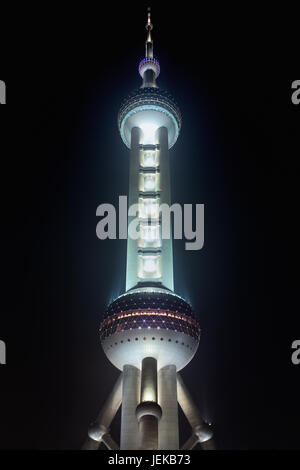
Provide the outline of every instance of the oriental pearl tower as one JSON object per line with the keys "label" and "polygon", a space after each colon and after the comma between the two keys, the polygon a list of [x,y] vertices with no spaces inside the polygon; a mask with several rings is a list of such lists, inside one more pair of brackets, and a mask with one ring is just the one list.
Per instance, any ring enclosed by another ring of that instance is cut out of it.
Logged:
{"label": "oriental pearl tower", "polygon": [[[200,325],[190,304],[174,292],[172,238],[162,238],[160,204],[171,205],[170,182],[170,158],[169,151],[177,141],[181,126],[181,116],[179,108],[170,94],[158,87],[157,82],[160,72],[159,62],[154,56],[150,10],[148,9],[146,48],[145,58],[139,63],[138,71],[142,79],[142,85],[124,100],[119,110],[118,123],[121,139],[129,150],[129,207],[138,203],[138,215],[139,235],[137,239],[127,237],[126,290],[107,307],[100,328],[100,341],[105,354],[114,367],[120,370],[120,375],[111,392],[101,409],[95,422],[90,426],[87,439],[83,448],[95,450],[101,448],[128,450],[175,450],[180,448],[179,442],[178,403],[191,426],[191,436],[180,449],[192,449],[199,443],[202,449],[214,449],[212,429],[202,418],[179,373],[193,358],[198,348],[200,337]],[[120,406],[121,414],[120,445],[110,436],[110,426]],[[128,227],[133,219],[129,210]]]}

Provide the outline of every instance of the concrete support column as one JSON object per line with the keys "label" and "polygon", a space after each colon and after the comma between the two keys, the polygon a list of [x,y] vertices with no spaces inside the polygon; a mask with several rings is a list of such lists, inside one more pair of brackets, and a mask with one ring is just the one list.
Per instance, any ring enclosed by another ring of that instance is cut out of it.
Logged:
{"label": "concrete support column", "polygon": [[179,438],[178,415],[177,388],[177,382],[176,365],[168,365],[159,370],[158,375],[158,402],[162,410],[162,416],[159,422],[158,431],[159,438],[158,449],[165,450],[174,450],[179,449]]}
{"label": "concrete support column", "polygon": [[[198,442],[202,444],[212,439],[213,435],[212,429],[205,423],[201,416],[197,406],[194,401],[190,393],[184,383],[180,375],[177,372],[177,387],[178,401],[184,413],[192,428],[193,435],[197,438],[197,442],[194,443],[194,446]],[[189,441],[191,442],[196,439],[192,436]],[[203,446],[204,449],[209,448],[207,446]]]}
{"label": "concrete support column", "polygon": [[89,434],[94,437],[88,437],[83,447],[82,446],[82,450],[98,450],[99,447],[101,442],[103,442],[107,449],[110,450],[119,450],[119,446],[117,444],[106,429],[107,428],[101,427],[101,425],[98,429],[96,423],[90,427]]}
{"label": "concrete support column", "polygon": [[99,413],[96,422],[104,426],[105,426],[108,430],[121,404],[122,398],[122,384],[123,374],[121,373],[112,390]]}
{"label": "concrete support column", "polygon": [[157,361],[153,358],[149,357],[143,359],[142,363],[141,384],[141,401],[136,410],[136,415],[139,425],[139,450],[158,450],[158,422],[161,417],[161,409],[157,402]]}
{"label": "concrete support column", "polygon": [[122,396],[122,375],[121,373],[111,392],[100,411],[97,418],[95,422],[90,426],[88,434],[88,438],[83,446],[83,449],[90,450],[97,450],[101,441],[102,441],[104,436],[109,433],[109,429],[110,425],[116,414],[121,404]]}
{"label": "concrete support column", "polygon": [[202,450],[216,450],[216,447],[215,442],[213,438],[210,439],[206,441],[201,443],[201,446]]}
{"label": "concrete support column", "polygon": [[[142,142],[142,131],[139,127],[134,127],[131,132],[131,149],[130,153],[129,176],[129,188],[128,207],[138,203],[139,191],[139,177],[140,155],[141,150],[140,145]],[[127,253],[126,276],[126,291],[130,289],[136,285],[138,281],[137,272],[137,264],[138,260],[137,251],[137,240],[133,240],[128,236],[127,243]],[[128,227],[130,223],[136,216],[128,216]]]}
{"label": "concrete support column", "polygon": [[[160,179],[161,192],[160,193],[160,204],[166,204],[170,207],[171,203],[170,164],[168,146],[168,131],[166,127],[160,127],[156,133],[156,140],[159,147],[158,155],[159,159]],[[173,258],[172,236],[168,239],[162,240],[162,284],[174,292],[173,265]],[[170,225],[170,232],[172,235],[172,222]]]}
{"label": "concrete support column", "polygon": [[200,425],[204,425],[204,422],[199,412],[199,410],[192,397],[189,391],[185,385],[180,374],[178,372],[177,377],[177,387],[178,401],[189,423],[193,429]]}
{"label": "concrete support column", "polygon": [[201,442],[201,441],[198,435],[194,434],[193,433],[190,437],[184,444],[181,448],[181,450],[191,450],[199,443],[200,443],[202,450],[216,450],[216,448],[214,440],[212,437],[207,440]]}
{"label": "concrete support column", "polygon": [[122,398],[121,425],[121,429],[120,450],[128,450],[137,449],[138,433],[138,422],[135,414],[137,405],[138,405],[140,396],[140,369],[130,365],[125,365],[123,369]]}
{"label": "concrete support column", "polygon": [[108,450],[119,450],[119,447],[109,434],[105,434],[102,439],[103,442]]}
{"label": "concrete support column", "polygon": [[142,402],[157,402],[157,360],[151,357],[147,357],[142,360],[141,386],[141,393],[140,397]]}
{"label": "concrete support column", "polygon": [[199,440],[195,434],[194,434],[190,436],[190,437],[184,444],[181,448],[181,450],[192,450],[199,442]]}
{"label": "concrete support column", "polygon": [[101,442],[96,441],[93,439],[89,437],[85,440],[85,441],[81,449],[84,450],[98,450],[100,443]]}

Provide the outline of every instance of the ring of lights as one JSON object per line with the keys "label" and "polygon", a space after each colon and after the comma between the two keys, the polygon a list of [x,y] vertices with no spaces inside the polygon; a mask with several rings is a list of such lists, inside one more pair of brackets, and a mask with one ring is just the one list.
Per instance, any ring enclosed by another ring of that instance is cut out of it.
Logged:
{"label": "ring of lights", "polygon": [[159,76],[160,72],[160,67],[159,63],[156,59],[152,58],[144,58],[139,64],[138,69],[140,76],[143,78],[145,71],[150,69],[153,70],[153,71],[155,75],[155,79]]}

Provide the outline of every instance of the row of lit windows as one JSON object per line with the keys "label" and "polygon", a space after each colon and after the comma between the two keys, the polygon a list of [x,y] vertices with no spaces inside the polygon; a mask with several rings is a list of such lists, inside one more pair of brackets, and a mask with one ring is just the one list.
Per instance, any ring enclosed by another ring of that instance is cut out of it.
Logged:
{"label": "row of lit windows", "polygon": [[[162,275],[161,256],[157,254],[158,255],[138,255],[138,259],[137,274],[139,278],[144,279],[159,279]],[[159,199],[155,198],[144,198],[146,199],[139,198],[139,215],[141,219],[158,219],[159,215]],[[154,229],[143,228],[148,236],[159,235],[159,227],[157,223]],[[153,242],[150,243],[156,245],[161,243],[159,239]],[[145,238],[142,243],[147,247],[147,242]]]}
{"label": "row of lit windows", "polygon": [[[146,254],[140,254],[138,258],[137,276],[142,279],[158,279],[162,277],[161,255],[157,254],[152,255]],[[140,235],[138,241],[138,248],[157,248],[161,247],[160,225],[157,223],[146,224],[140,223]],[[139,219],[155,220],[159,218],[159,199],[155,198],[139,198]],[[157,172],[147,173],[140,173],[139,180],[139,190],[143,192],[156,192],[160,190],[160,174]],[[147,149],[140,152],[140,166],[143,168],[155,168],[159,167],[158,154],[157,150],[151,150]]]}
{"label": "row of lit windows", "polygon": [[[173,341],[174,343],[179,344],[188,348],[192,350],[194,348],[188,344],[183,343],[185,342],[181,342],[177,340],[175,341]],[[115,342],[113,346],[113,344],[110,345],[111,349],[114,345],[117,346],[118,344],[118,342]],[[120,344],[122,344],[126,343],[126,341],[122,340],[121,339]],[[151,337],[151,340],[154,341],[156,340],[156,337]],[[129,342],[134,341],[129,338],[128,337],[127,342]],[[149,338],[146,337],[143,337],[144,342],[145,341]],[[138,336],[137,338],[136,336],[135,341],[140,341],[139,340]],[[169,337],[168,342],[173,342],[172,341],[171,337],[170,339]],[[161,337],[160,340],[160,341],[164,341],[165,339]]]}
{"label": "row of lit windows", "polygon": [[109,324],[122,319],[132,317],[141,317],[145,316],[158,317],[166,317],[181,320],[186,322],[198,328],[199,328],[197,321],[190,317],[176,313],[170,312],[160,311],[155,311],[133,311],[117,314],[108,318],[104,320],[103,324]]}
{"label": "row of lit windows", "polygon": [[134,323],[132,326],[132,322],[128,322],[120,321],[117,325],[113,324],[104,328],[107,330],[111,330],[115,329],[115,331],[122,331],[128,329],[133,329],[138,327],[139,329],[147,327],[149,329],[153,328],[160,329],[172,329],[177,332],[178,331],[184,331],[193,333],[195,328],[191,325],[186,325],[180,322],[172,322],[157,320],[152,320],[152,326],[149,325],[149,320],[143,319],[145,320],[140,320],[134,321]]}
{"label": "row of lit windows", "polygon": [[[146,224],[140,223],[140,236],[138,242],[138,248],[156,248],[161,247],[160,225],[157,223]],[[143,192],[156,192],[160,190],[160,174],[156,172],[140,173],[139,182],[139,190]],[[140,218],[157,219],[159,215],[158,211],[159,201],[156,199],[145,199],[140,198],[139,202],[141,206],[139,214]],[[150,168],[155,168],[159,167],[158,154],[157,150],[149,150],[140,151],[140,166],[145,169]],[[140,267],[139,271],[142,278],[148,277],[151,272],[151,276],[156,273],[156,277],[160,277],[158,271],[158,265],[157,261],[152,259],[145,259],[140,261]]]}
{"label": "row of lit windows", "polygon": [[142,292],[127,293],[114,300],[107,308],[105,312],[105,316],[108,320],[110,316],[115,315],[128,315],[126,316],[145,314],[149,314],[149,309],[153,314],[166,315],[183,315],[183,319],[193,319],[196,321],[194,313],[190,304],[178,296],[174,295],[173,293],[163,292],[148,292],[140,291]]}
{"label": "row of lit windows", "polygon": [[[130,330],[138,328],[139,329],[146,328],[151,329],[161,329],[178,331],[182,332],[186,332],[188,334],[193,334],[196,329],[192,326],[170,322],[160,323],[162,322],[157,322],[155,325],[153,324],[150,326],[146,319],[141,321],[136,321],[134,325],[131,323],[121,322],[117,325],[114,324],[106,327],[101,331],[111,331],[109,333],[122,331],[130,329]],[[155,320],[152,321],[155,322]]]}
{"label": "row of lit windows", "polygon": [[124,332],[124,331],[137,329],[142,330],[142,329],[153,330],[162,330],[178,332],[183,333],[196,339],[199,339],[199,334],[191,328],[179,326],[177,325],[175,329],[171,324],[169,327],[163,326],[159,326],[153,327],[145,325],[141,326],[135,325],[134,327],[130,326],[122,325],[115,325],[108,328],[101,330],[101,339],[106,338],[116,333]]}
{"label": "row of lit windows", "polygon": [[149,317],[129,318],[120,320],[115,317],[115,321],[111,322],[104,321],[100,327],[100,333],[101,339],[105,338],[119,332],[126,331],[124,330],[142,329],[171,330],[177,332],[181,332],[186,334],[199,340],[200,334],[200,329],[197,324],[197,326],[178,319],[173,320],[169,319],[165,320],[163,317],[157,316],[155,318],[147,316]]}
{"label": "row of lit windows", "polygon": [[[159,198],[139,198],[139,215],[140,219],[151,220],[151,225],[140,223],[140,236],[138,243],[139,248],[156,248],[161,247],[160,227],[158,222],[153,222],[159,219]],[[161,254],[138,254],[137,276],[141,279],[158,279],[162,277],[162,271]]]}

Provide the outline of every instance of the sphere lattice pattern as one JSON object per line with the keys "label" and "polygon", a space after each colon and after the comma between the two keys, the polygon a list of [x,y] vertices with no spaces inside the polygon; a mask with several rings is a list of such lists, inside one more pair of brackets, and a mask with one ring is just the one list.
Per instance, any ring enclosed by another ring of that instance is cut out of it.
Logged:
{"label": "sphere lattice pattern", "polygon": [[169,141],[169,149],[173,146],[177,140],[181,127],[182,120],[180,111],[176,103],[170,94],[166,91],[156,88],[145,87],[133,92],[122,102],[118,117],[118,124],[121,137],[127,147],[131,149],[131,128],[136,127],[143,128],[143,125],[154,124],[157,128],[164,126],[168,129]]}
{"label": "sphere lattice pattern", "polygon": [[105,313],[105,317],[100,326],[100,337],[102,346],[107,356],[115,366],[122,370],[124,364],[128,363],[138,366],[143,358],[149,355],[157,359],[160,367],[171,363],[175,364],[178,371],[190,361],[197,349],[200,338],[200,326],[190,305],[180,297],[172,293],[153,292],[135,292],[122,295],[109,305]]}
{"label": "sphere lattice pattern", "polygon": [[195,315],[191,306],[179,296],[172,293],[164,292],[141,292],[138,293],[134,292],[122,295],[116,299],[109,305],[104,314],[105,317],[109,317],[117,313],[135,310],[148,310],[155,309],[170,312],[174,312],[183,314],[188,317],[195,319]]}

